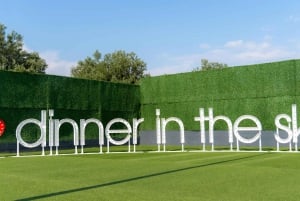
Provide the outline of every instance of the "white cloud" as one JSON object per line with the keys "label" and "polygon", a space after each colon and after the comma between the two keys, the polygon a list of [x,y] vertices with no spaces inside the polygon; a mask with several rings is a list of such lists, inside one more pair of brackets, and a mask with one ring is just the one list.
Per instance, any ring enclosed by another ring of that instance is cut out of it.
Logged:
{"label": "white cloud", "polygon": [[212,62],[216,62],[225,63],[231,66],[247,65],[254,64],[277,61],[291,59],[296,59],[300,58],[300,53],[299,49],[296,44],[287,43],[286,46],[279,46],[272,43],[270,35],[261,41],[255,41],[235,40],[226,42],[218,47],[212,47],[211,45],[209,49],[200,49],[201,52],[187,55],[177,56],[165,55],[160,58],[165,63],[158,68],[154,68],[150,69],[150,74],[152,75],[171,74],[185,72],[189,72],[201,64],[201,59],[205,58]]}
{"label": "white cloud", "polygon": [[165,54],[164,54],[160,56],[159,60],[164,62],[163,63],[163,64],[158,66],[157,68],[153,68],[149,69],[150,74],[153,76],[168,74],[173,74],[177,73],[188,72],[192,70],[194,68],[200,65],[201,61],[201,55],[195,54],[179,56],[173,56]]}
{"label": "white cloud", "polygon": [[[47,74],[63,76],[70,76],[71,72],[71,67],[75,66],[78,63],[76,62],[67,60],[60,58],[59,52],[57,51],[46,51],[42,52],[39,52],[39,56],[46,61],[46,62],[48,66],[46,70],[46,72]],[[22,49],[28,52],[36,52],[29,47],[24,44]]]}
{"label": "white cloud", "polygon": [[300,17],[292,15],[291,14],[288,18],[289,21],[292,22],[296,22],[294,23],[299,22],[300,22]]}
{"label": "white cloud", "polygon": [[226,48],[226,47],[230,48],[234,48],[239,47],[243,44],[243,40],[237,40],[235,41],[229,41],[225,43],[224,47]]}
{"label": "white cloud", "polygon": [[23,50],[25,50],[27,52],[35,52],[32,50],[27,46],[26,45],[26,44],[23,45]]}
{"label": "white cloud", "polygon": [[[255,50],[256,49],[267,48],[271,45],[266,41],[262,41],[264,42],[259,43],[252,41],[245,41],[241,40],[237,40],[235,41],[229,41],[224,44],[224,47],[227,48],[243,48]],[[266,39],[267,40],[268,40],[267,36]]]}
{"label": "white cloud", "polygon": [[203,49],[209,49],[211,46],[209,44],[203,43],[204,44],[200,44],[200,48]]}
{"label": "white cloud", "polygon": [[280,46],[276,46],[269,42],[270,41],[263,41],[259,42],[251,41],[244,41],[240,46],[230,50],[226,49],[224,49],[229,55],[228,59],[227,59],[229,64],[230,63],[234,65],[241,65],[257,63],[269,62],[277,60],[281,60],[295,58],[299,57],[300,55],[295,52],[292,51]]}
{"label": "white cloud", "polygon": [[47,74],[57,75],[66,76],[70,76],[71,68],[71,67],[75,66],[77,62],[67,60],[60,58],[60,56],[58,52],[56,51],[48,51],[44,52],[41,52],[40,55],[41,58],[45,59],[45,60],[48,65],[48,67],[46,71]]}

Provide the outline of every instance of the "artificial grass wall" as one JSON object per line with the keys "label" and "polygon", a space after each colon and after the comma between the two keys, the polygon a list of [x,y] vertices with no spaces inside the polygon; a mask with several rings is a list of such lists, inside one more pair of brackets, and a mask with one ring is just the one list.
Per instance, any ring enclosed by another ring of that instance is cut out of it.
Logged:
{"label": "artificial grass wall", "polygon": [[[54,119],[70,118],[74,120],[79,124],[79,119],[97,118],[105,125],[110,119],[118,117],[123,118],[131,122],[133,117],[139,117],[140,105],[140,94],[139,86],[126,84],[112,83],[78,79],[47,75],[39,75],[0,71],[0,81],[1,85],[0,100],[0,119],[4,120],[7,127],[4,135],[0,138],[0,142],[12,142],[16,141],[15,132],[17,125],[22,121],[29,118],[35,118],[40,120],[41,110],[54,109]],[[36,139],[40,134],[39,130],[32,123],[31,126],[25,126],[22,135],[28,141]],[[61,139],[72,139],[72,127],[67,124],[61,127]],[[97,127],[92,125],[87,127],[87,138],[98,138]]]}
{"label": "artificial grass wall", "polygon": [[[98,118],[105,126],[109,120],[119,117],[131,122],[133,118],[144,117],[145,121],[141,124],[140,129],[145,130],[155,130],[155,109],[161,109],[161,117],[179,117],[183,122],[186,130],[199,130],[199,122],[194,121],[194,117],[199,116],[199,108],[204,108],[207,116],[209,106],[214,109],[214,116],[221,115],[227,116],[234,122],[240,115],[249,114],[257,116],[262,123],[264,130],[274,129],[274,120],[277,114],[284,113],[291,114],[291,104],[298,104],[298,112],[300,107],[300,60],[292,60],[279,62],[206,71],[151,77],[143,79],[140,86],[69,78],[57,76],[28,74],[0,71],[0,118],[6,122],[7,129],[5,133],[0,139],[0,144],[4,142],[15,142],[15,131],[18,124],[25,119],[32,118],[40,119],[40,110],[55,109],[54,119],[72,118],[79,123],[79,119]],[[38,129],[28,125],[22,135],[27,141],[34,140],[40,135]],[[64,124],[61,128],[61,139],[72,139],[72,127]],[[98,139],[96,126],[90,125],[87,129],[87,139]],[[227,129],[225,123],[219,122],[214,129]],[[178,129],[177,125],[172,123],[166,128],[171,129]]]}
{"label": "artificial grass wall", "polygon": [[[166,118],[172,116],[179,117],[184,123],[186,130],[199,130],[199,122],[194,121],[194,117],[199,116],[199,108],[205,108],[206,115],[208,115],[208,107],[214,108],[214,116],[221,115],[228,116],[233,122],[240,116],[246,114],[257,116],[262,123],[264,130],[274,129],[274,120],[277,114],[284,113],[291,114],[291,104],[298,104],[298,109],[300,105],[300,60],[292,60],[288,61],[245,66],[216,70],[204,71],[154,77],[144,79],[141,85],[141,116],[146,119],[141,128],[145,130],[155,130],[155,109],[161,109],[161,116]],[[215,129],[226,129],[226,126],[220,122],[215,124]],[[177,124],[170,124],[167,129],[178,129]]]}

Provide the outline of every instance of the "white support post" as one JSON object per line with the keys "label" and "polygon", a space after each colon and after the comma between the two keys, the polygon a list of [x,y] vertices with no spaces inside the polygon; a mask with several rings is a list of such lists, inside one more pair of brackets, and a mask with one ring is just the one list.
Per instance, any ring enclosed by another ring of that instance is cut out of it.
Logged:
{"label": "white support post", "polygon": [[262,145],[261,136],[260,134],[259,143],[259,150],[261,153],[262,149]]}
{"label": "white support post", "polygon": [[107,153],[111,152],[110,151],[109,143],[109,139],[107,137]]}
{"label": "white support post", "polygon": [[84,154],[84,147],[85,146],[81,145],[81,154]]}
{"label": "white support post", "polygon": [[130,141],[129,139],[128,144],[128,153],[132,152],[131,151],[130,148],[131,150]]}

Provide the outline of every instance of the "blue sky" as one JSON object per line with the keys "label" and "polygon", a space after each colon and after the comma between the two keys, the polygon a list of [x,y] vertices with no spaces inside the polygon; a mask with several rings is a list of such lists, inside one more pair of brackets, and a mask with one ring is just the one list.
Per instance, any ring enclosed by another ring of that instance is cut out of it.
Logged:
{"label": "blue sky", "polygon": [[153,75],[169,74],[183,72],[187,72],[200,65],[202,57],[211,61],[225,63],[231,66],[243,65],[276,61],[290,59],[300,59],[300,0],[249,0],[244,1],[238,0],[161,0],[157,1],[151,0],[79,0],[75,1],[59,0],[2,0],[0,10],[0,22],[7,27],[7,32],[15,31],[23,35],[25,48],[31,51],[36,51],[49,65],[46,73],[69,76],[71,67],[88,56],[92,56],[93,52],[97,49],[103,54],[110,53],[116,50],[124,50],[128,52],[134,52],[147,63],[148,72]]}

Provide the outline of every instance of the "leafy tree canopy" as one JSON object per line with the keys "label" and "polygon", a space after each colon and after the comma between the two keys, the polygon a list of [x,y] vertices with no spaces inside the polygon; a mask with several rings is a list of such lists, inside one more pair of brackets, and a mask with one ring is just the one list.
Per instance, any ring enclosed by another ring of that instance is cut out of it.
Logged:
{"label": "leafy tree canopy", "polygon": [[210,62],[206,59],[201,59],[201,66],[199,67],[194,68],[193,71],[209,70],[216,69],[221,69],[226,68],[229,66],[226,64],[215,62]]}
{"label": "leafy tree canopy", "polygon": [[0,23],[0,70],[5,70],[22,72],[39,73],[45,73],[47,66],[46,61],[39,57],[37,52],[29,53],[23,49],[23,38],[21,35],[14,31],[6,35],[6,27]]}
{"label": "leafy tree canopy", "polygon": [[107,54],[102,58],[100,51],[96,50],[92,57],[88,57],[84,60],[78,62],[76,66],[72,68],[71,73],[72,76],[78,78],[82,78],[96,80],[110,81],[117,82],[130,83],[134,84],[138,82],[143,77],[148,76],[145,74],[146,68],[146,63],[139,58],[136,54],[132,52],[128,53],[122,50],[116,51],[112,53]]}

